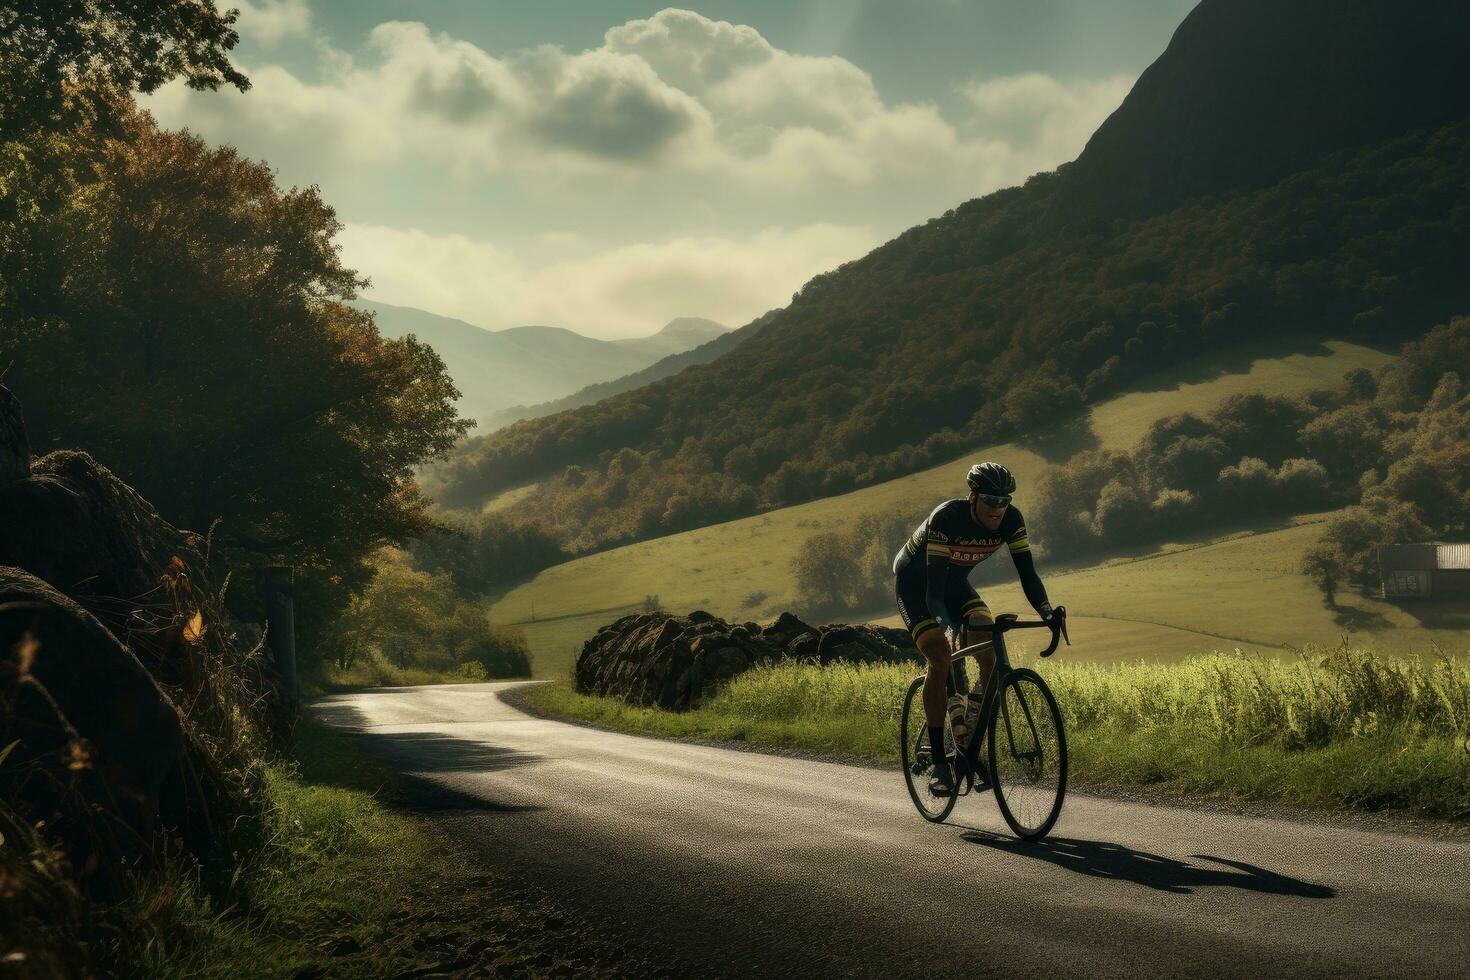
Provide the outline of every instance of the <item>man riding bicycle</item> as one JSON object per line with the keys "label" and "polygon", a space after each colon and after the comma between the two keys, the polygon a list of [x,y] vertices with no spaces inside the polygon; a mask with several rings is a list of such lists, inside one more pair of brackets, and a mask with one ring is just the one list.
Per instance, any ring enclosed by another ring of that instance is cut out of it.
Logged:
{"label": "man riding bicycle", "polygon": [[[946,629],[960,631],[955,649],[967,645],[962,626],[993,623],[991,612],[967,579],[972,569],[1005,543],[1009,550],[1027,599],[1044,620],[1050,621],[1054,612],[1035,568],[1023,516],[1011,503],[1017,482],[1007,468],[993,461],[973,465],[967,473],[968,499],[952,499],[939,505],[918,527],[893,560],[899,611],[927,665],[923,700],[933,764],[929,790],[939,796],[954,793],[956,778],[943,750],[947,681],[951,667],[951,652]],[[982,650],[975,657],[980,676],[977,692],[984,693],[995,664],[994,651]]]}

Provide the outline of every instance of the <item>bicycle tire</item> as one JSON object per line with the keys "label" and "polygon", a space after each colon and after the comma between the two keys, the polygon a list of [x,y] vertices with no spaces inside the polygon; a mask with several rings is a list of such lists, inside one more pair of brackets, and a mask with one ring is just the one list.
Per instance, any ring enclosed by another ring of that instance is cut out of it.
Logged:
{"label": "bicycle tire", "polygon": [[1028,668],[1009,670],[999,691],[990,722],[988,757],[995,796],[1003,818],[1017,836],[1025,840],[1039,840],[1052,829],[1061,811],[1067,784],[1068,762],[1064,725],[1054,696],[1040,675]]}
{"label": "bicycle tire", "polygon": [[[957,800],[958,792],[947,797],[934,796],[928,789],[929,764],[924,759],[928,744],[928,731],[923,708],[922,695],[925,678],[921,676],[915,679],[908,688],[902,711],[900,729],[900,755],[902,772],[909,795],[916,808],[925,820],[936,823],[943,822],[953,810]],[[946,718],[946,742],[951,739]]]}

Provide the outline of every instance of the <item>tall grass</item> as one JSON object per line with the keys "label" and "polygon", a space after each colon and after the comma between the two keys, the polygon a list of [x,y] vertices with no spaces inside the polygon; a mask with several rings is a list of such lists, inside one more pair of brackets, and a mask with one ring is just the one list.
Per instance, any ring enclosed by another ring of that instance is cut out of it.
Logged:
{"label": "tall grass", "polygon": [[[168,860],[162,870],[143,878],[127,906],[116,913],[129,927],[118,935],[114,956],[125,972],[153,977],[392,975],[415,965],[409,937],[392,925],[405,906],[404,896],[424,892],[441,872],[431,840],[413,819],[390,809],[377,796],[390,774],[379,762],[364,757],[348,736],[304,719],[294,731],[299,762],[274,763],[266,770],[263,841],[241,863],[223,895],[209,888],[193,862],[181,856]],[[362,954],[351,958],[333,957],[330,945],[349,937]]]}
{"label": "tall grass", "polygon": [[[1447,818],[1470,818],[1470,657],[1390,658],[1344,644],[1334,648],[1309,648],[1293,659],[1273,659],[1239,653],[1216,653],[1171,664],[1099,665],[1046,661],[1038,668],[1056,693],[1067,726],[1073,776],[1095,784],[1151,785],[1186,792],[1373,808],[1405,808]],[[859,755],[881,762],[896,762],[902,695],[916,671],[905,666],[781,664],[755,668],[736,678],[696,710],[680,715],[630,707],[612,699],[583,697],[558,684],[532,692],[542,708],[629,730],[730,739]]]}
{"label": "tall grass", "polygon": [[327,685],[345,687],[393,687],[448,683],[479,683],[490,679],[484,665],[474,661],[467,661],[450,669],[434,669],[412,666],[401,667],[394,664],[381,651],[369,650],[346,668],[328,665],[324,668],[322,679]]}

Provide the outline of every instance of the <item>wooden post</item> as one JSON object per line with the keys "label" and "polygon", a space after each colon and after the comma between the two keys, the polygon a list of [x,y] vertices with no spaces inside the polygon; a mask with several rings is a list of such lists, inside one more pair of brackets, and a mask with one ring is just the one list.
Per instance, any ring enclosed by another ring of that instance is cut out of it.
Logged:
{"label": "wooden post", "polygon": [[281,689],[287,700],[294,705],[299,699],[299,688],[296,669],[294,623],[294,594],[293,569],[289,566],[280,565],[262,567],[258,572],[258,592],[265,608],[269,643],[281,684]]}

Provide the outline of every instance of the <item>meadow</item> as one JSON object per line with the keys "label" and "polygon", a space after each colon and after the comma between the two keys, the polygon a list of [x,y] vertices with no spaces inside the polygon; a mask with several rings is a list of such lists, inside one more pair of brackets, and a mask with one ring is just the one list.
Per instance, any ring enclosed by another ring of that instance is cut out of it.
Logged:
{"label": "meadow", "polygon": [[[1450,819],[1470,818],[1470,655],[1398,659],[1344,643],[1332,648],[1310,647],[1287,659],[1232,652],[1193,657],[1176,663],[1097,664],[1013,657],[1040,670],[1058,698],[1067,730],[1071,774],[1082,786],[1147,787],[1167,792],[1378,810],[1391,809]],[[630,706],[616,698],[578,695],[567,682],[542,685],[528,692],[532,705],[543,712],[643,734],[743,742],[769,748],[793,748],[897,766],[901,698],[918,668],[901,665],[818,665],[790,662],[755,668],[737,677],[696,709],[683,714]]]}
{"label": "meadow", "polygon": [[[493,602],[489,613],[496,624],[514,624],[526,631],[535,676],[558,677],[569,667],[586,638],[616,617],[639,610],[650,595],[672,613],[703,609],[725,618],[765,620],[797,605],[790,560],[809,535],[843,527],[856,515],[868,512],[908,512],[916,524],[935,503],[957,494],[959,460],[873,487],[756,516],[609,550],[550,568]],[[1017,503],[1024,508],[1026,489],[1082,448],[1131,448],[1156,418],[1187,411],[1207,411],[1232,394],[1257,391],[1291,395],[1338,384],[1349,370],[1382,366],[1391,356],[1359,345],[1329,341],[1294,351],[1256,349],[1189,362],[1091,410],[1084,422],[1017,443],[980,447],[961,458],[1001,458],[1016,474],[1022,489]],[[1170,589],[1156,589],[1154,581],[1174,582],[1180,569],[1165,562],[1158,577],[1139,579],[1136,586],[1114,578],[1116,568],[1072,592],[1072,582],[1056,594],[1077,612],[1109,621],[1097,625],[1086,655],[1117,659],[1148,655],[1175,656],[1219,645],[1223,638],[1241,637],[1252,648],[1273,649],[1357,627],[1382,645],[1398,648],[1427,643],[1427,634],[1383,603],[1366,603],[1363,616],[1337,624],[1330,615],[1291,629],[1276,630],[1280,603],[1258,616],[1251,599],[1229,616],[1222,611],[1196,619],[1209,602],[1180,605]],[[1264,561],[1268,568],[1258,593],[1268,600],[1280,594],[1283,576],[1299,580],[1290,586],[1305,615],[1320,604],[1307,581],[1295,573],[1295,562],[1317,532],[1290,526],[1256,536],[1284,535],[1262,548],[1246,549],[1237,560],[1228,540],[1209,556],[1250,594],[1253,569]],[[1123,604],[1090,602],[1106,579],[1108,590],[1131,595]],[[1204,542],[1186,542],[1149,552],[1160,557]],[[1197,563],[1187,574],[1204,586],[1208,581]],[[1240,630],[1239,618],[1257,621],[1250,629]],[[1008,593],[996,601],[1014,605]],[[1052,579],[1043,558],[1042,573]]]}

